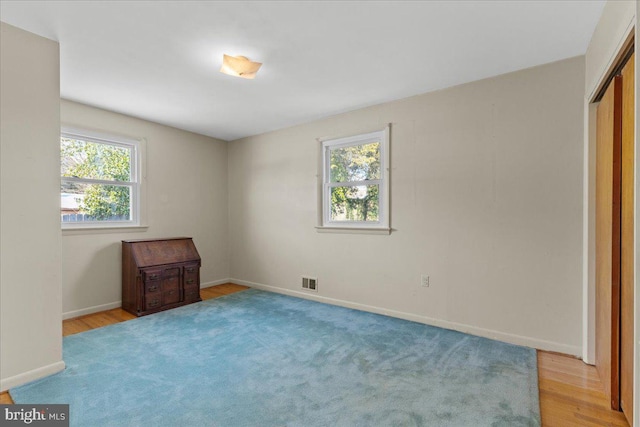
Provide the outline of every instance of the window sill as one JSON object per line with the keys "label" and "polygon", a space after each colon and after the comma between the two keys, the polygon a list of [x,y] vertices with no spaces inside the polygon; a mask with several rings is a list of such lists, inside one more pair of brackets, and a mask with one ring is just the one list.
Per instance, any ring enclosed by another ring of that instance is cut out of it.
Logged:
{"label": "window sill", "polygon": [[349,227],[332,227],[316,226],[317,233],[327,233],[350,234],[358,234],[381,235],[390,235],[392,230],[391,228],[381,228]]}
{"label": "window sill", "polygon": [[125,233],[142,232],[147,231],[149,227],[148,225],[138,226],[124,226],[119,225],[115,226],[96,226],[84,227],[66,228],[62,228],[62,235],[72,235],[95,234],[102,234]]}

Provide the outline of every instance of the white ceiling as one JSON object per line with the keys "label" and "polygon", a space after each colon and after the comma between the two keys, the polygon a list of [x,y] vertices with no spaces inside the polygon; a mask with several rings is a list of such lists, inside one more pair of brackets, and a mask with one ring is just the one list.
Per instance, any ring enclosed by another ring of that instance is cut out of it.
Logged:
{"label": "white ceiling", "polygon": [[[584,54],[606,1],[426,1],[422,2],[304,1],[292,2],[120,1],[116,2],[60,1],[0,1],[0,20],[60,42],[61,62],[61,97],[225,140],[231,140],[318,119],[330,115]],[[219,73],[223,53],[245,56],[264,63],[255,80],[240,79]]]}

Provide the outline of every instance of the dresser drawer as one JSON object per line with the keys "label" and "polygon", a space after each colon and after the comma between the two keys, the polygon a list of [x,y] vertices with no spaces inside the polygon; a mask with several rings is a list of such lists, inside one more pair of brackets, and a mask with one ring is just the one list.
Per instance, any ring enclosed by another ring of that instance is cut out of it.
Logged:
{"label": "dresser drawer", "polygon": [[176,303],[180,302],[180,294],[178,289],[174,289],[176,290],[172,290],[165,292],[162,293],[162,301],[163,305],[175,304]]}
{"label": "dresser drawer", "polygon": [[145,294],[150,294],[161,291],[161,283],[160,281],[152,280],[154,281],[150,281],[144,282],[144,290]]}
{"label": "dresser drawer", "polygon": [[200,301],[199,288],[198,286],[185,286],[184,293],[184,298],[186,302]]}
{"label": "dresser drawer", "polygon": [[160,308],[162,305],[162,298],[161,294],[157,293],[159,294],[155,294],[147,295],[145,297],[145,311],[150,310],[154,310]]}
{"label": "dresser drawer", "polygon": [[199,278],[199,264],[189,264],[184,266],[184,280],[185,286],[191,285],[198,284]]}
{"label": "dresser drawer", "polygon": [[190,286],[195,286],[195,287],[199,286],[199,284],[197,278],[187,278],[185,277],[184,283],[185,287]]}
{"label": "dresser drawer", "polygon": [[162,292],[177,291],[179,290],[180,286],[180,277],[178,276],[173,276],[171,277],[165,277],[162,281]]}
{"label": "dresser drawer", "polygon": [[164,278],[171,277],[176,277],[180,276],[180,268],[178,267],[168,267],[170,268],[165,268],[163,272],[163,276]]}
{"label": "dresser drawer", "polygon": [[155,281],[160,281],[162,278],[162,273],[163,273],[162,269],[149,269],[143,271],[143,279],[145,283]]}

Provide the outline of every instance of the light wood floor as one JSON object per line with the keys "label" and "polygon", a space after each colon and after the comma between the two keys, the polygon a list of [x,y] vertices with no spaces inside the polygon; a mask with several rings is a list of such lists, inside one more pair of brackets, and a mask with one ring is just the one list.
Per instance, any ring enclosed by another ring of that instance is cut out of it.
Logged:
{"label": "light wood floor", "polygon": [[[594,367],[572,357],[538,350],[538,366],[542,425],[552,427],[568,427],[611,426],[628,427],[623,414],[609,409],[608,401],[604,394],[602,384]],[[63,321],[63,335],[65,336],[132,319],[134,316],[119,308]],[[248,289],[244,286],[228,283],[200,290],[204,300],[214,298]],[[0,404],[13,403],[8,393],[0,393]]]}
{"label": "light wood floor", "polygon": [[565,427],[612,426],[629,427],[623,414],[610,409],[609,401],[604,393],[604,387],[594,367],[572,357],[538,350],[538,371],[542,425]]}
{"label": "light wood floor", "polygon": [[[119,308],[87,315],[63,321],[63,336],[66,336],[104,326],[136,318],[137,317]],[[245,286],[228,283],[201,289],[200,294],[203,300],[214,298],[244,290],[249,289]]]}

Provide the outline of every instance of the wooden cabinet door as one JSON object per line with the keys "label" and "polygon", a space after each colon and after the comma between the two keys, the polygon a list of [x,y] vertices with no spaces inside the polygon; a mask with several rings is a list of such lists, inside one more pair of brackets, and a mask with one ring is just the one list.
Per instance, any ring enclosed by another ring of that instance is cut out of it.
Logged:
{"label": "wooden cabinet door", "polygon": [[596,154],[596,366],[613,409],[619,409],[619,377],[620,285],[620,217],[621,145],[622,77],[616,76],[611,82],[597,109]]}

